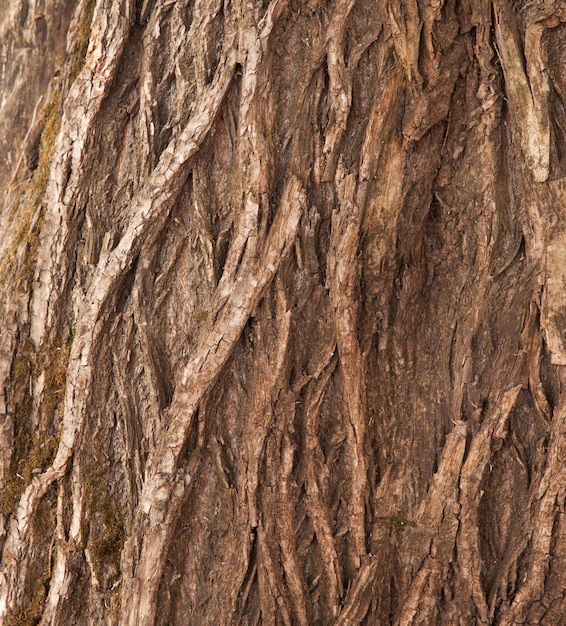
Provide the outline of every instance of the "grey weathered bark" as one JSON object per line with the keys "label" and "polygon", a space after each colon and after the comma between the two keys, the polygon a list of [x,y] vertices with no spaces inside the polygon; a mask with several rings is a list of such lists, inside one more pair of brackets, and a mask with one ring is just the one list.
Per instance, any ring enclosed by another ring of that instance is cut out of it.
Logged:
{"label": "grey weathered bark", "polygon": [[5,624],[479,624],[560,624],[566,611],[565,433],[566,429],[566,166],[566,5],[553,2],[369,0],[300,1],[134,0],[14,1],[0,13],[0,149],[6,158],[0,172],[3,201],[0,247],[0,623]]}

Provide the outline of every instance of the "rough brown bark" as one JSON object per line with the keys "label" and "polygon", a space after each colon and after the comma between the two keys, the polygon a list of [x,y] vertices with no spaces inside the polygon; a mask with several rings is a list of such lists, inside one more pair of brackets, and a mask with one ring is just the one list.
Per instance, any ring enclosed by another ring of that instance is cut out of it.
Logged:
{"label": "rough brown bark", "polygon": [[0,175],[4,195],[0,226],[0,623],[156,625],[195,624],[440,624],[558,624],[566,613],[566,472],[566,160],[566,6],[555,2],[363,0],[249,2],[245,0],[86,0],[45,3],[15,0],[0,15],[0,149],[5,156]]}

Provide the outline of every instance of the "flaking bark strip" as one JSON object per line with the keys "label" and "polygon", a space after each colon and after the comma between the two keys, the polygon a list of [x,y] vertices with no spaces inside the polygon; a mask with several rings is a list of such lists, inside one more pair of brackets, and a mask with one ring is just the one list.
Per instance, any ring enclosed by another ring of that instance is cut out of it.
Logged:
{"label": "flaking bark strip", "polygon": [[548,179],[550,147],[550,132],[548,116],[548,81],[545,77],[545,71],[541,54],[541,37],[544,27],[539,24],[528,25],[525,37],[526,70],[516,35],[510,26],[512,17],[506,6],[506,2],[493,3],[496,8],[495,25],[496,40],[504,75],[507,95],[512,115],[513,130],[517,135],[528,166],[535,181],[544,182]]}

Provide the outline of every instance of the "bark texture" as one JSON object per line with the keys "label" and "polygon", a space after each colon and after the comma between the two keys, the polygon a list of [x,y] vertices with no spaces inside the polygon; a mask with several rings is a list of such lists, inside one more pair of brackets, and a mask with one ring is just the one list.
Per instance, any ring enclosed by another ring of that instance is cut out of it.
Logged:
{"label": "bark texture", "polygon": [[3,193],[0,224],[0,624],[151,626],[184,624],[347,625],[562,624],[566,613],[566,70],[566,6],[561,2],[492,0],[77,0],[11,0],[0,12],[0,183]]}

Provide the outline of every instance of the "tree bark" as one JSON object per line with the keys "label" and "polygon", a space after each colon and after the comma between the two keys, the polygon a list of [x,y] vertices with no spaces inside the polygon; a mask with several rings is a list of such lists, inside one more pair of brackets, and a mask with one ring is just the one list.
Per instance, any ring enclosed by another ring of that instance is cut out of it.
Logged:
{"label": "tree bark", "polygon": [[560,624],[564,618],[566,577],[566,157],[566,4],[550,2],[384,0],[273,0],[266,2],[207,0],[14,0],[0,17],[0,186],[3,190],[0,248],[0,624],[151,626],[184,624],[349,625]]}

